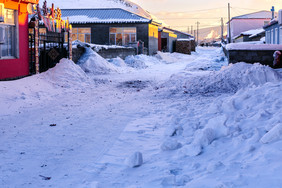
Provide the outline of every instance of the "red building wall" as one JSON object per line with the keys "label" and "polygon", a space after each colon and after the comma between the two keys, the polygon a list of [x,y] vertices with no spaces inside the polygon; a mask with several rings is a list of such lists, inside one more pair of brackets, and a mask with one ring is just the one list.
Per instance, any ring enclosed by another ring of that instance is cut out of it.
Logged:
{"label": "red building wall", "polygon": [[[28,14],[25,12],[18,11],[19,13],[18,19],[19,27],[19,58],[17,59],[0,59],[0,79],[14,78],[23,76],[27,76],[29,73],[29,69],[28,40]],[[9,8],[16,10],[21,9],[22,10],[26,10],[26,5],[24,4],[19,5],[15,8],[13,4],[7,6],[7,8]]]}
{"label": "red building wall", "polygon": [[159,30],[158,35],[158,51],[159,51],[163,50],[161,48],[161,32]]}

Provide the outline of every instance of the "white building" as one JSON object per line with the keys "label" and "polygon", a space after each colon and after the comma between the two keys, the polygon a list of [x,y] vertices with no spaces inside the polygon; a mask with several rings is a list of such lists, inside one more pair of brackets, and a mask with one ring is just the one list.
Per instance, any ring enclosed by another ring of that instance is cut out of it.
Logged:
{"label": "white building", "polygon": [[[240,35],[240,33],[253,29],[261,28],[265,25],[266,25],[271,21],[272,17],[272,12],[270,11],[260,11],[258,12],[252,13],[234,17],[230,20],[230,27],[231,39],[236,36]],[[228,31],[227,37],[229,38],[230,34],[229,33],[229,29],[227,29]],[[275,13],[275,17],[277,17],[277,13]],[[227,24],[227,28],[229,23],[229,21]]]}

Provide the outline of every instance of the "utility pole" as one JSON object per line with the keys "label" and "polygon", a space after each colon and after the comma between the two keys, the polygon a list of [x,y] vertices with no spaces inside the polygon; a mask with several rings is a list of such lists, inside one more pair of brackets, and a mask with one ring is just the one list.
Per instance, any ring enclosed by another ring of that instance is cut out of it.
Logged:
{"label": "utility pole", "polygon": [[196,25],[197,23],[197,43],[198,45],[199,37],[199,24],[200,24],[197,20]]}
{"label": "utility pole", "polygon": [[223,18],[221,18],[221,42],[225,41],[224,40],[223,32],[224,32]]}
{"label": "utility pole", "polygon": [[[193,25],[191,25],[191,35],[193,35]],[[195,39],[195,36],[194,37]]]}
{"label": "utility pole", "polygon": [[228,43],[229,43],[233,42],[231,40],[231,28],[230,24],[231,26],[230,20],[231,22],[230,17],[230,3],[228,3],[228,21],[229,19],[228,24],[228,30],[229,36]]}
{"label": "utility pole", "polygon": [[196,42],[196,30],[194,30],[194,36]]}

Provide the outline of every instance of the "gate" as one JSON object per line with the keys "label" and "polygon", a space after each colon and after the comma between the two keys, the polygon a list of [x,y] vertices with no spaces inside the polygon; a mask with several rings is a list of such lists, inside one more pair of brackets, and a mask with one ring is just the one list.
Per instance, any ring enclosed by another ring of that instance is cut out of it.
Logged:
{"label": "gate", "polygon": [[[70,58],[70,53],[71,48],[70,47],[70,43],[65,43],[65,36],[69,37],[70,33],[68,32],[63,32],[59,33],[55,32],[48,32],[47,29],[43,32],[39,32],[39,28],[35,27],[36,28],[30,28],[29,31],[29,62],[30,74],[34,74],[38,72],[44,72],[53,67],[63,58]],[[37,59],[36,55],[38,55],[39,65],[38,69],[36,66],[36,59]],[[38,35],[38,37],[35,36]]]}

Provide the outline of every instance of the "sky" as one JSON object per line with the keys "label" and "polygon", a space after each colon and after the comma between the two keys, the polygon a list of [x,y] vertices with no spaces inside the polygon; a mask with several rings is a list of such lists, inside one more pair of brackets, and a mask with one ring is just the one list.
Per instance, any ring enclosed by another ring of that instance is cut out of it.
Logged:
{"label": "sky", "polygon": [[231,9],[231,17],[262,10],[270,10],[272,6],[275,6],[275,10],[277,11],[282,8],[282,0],[217,0],[152,0],[130,0],[135,3],[136,3],[165,22],[172,27],[184,31],[190,31],[192,26],[194,31],[196,27],[196,22],[199,22],[199,28],[205,28],[215,26],[220,26],[221,22],[220,19],[223,18],[225,24],[228,19],[228,3],[230,3]]}

